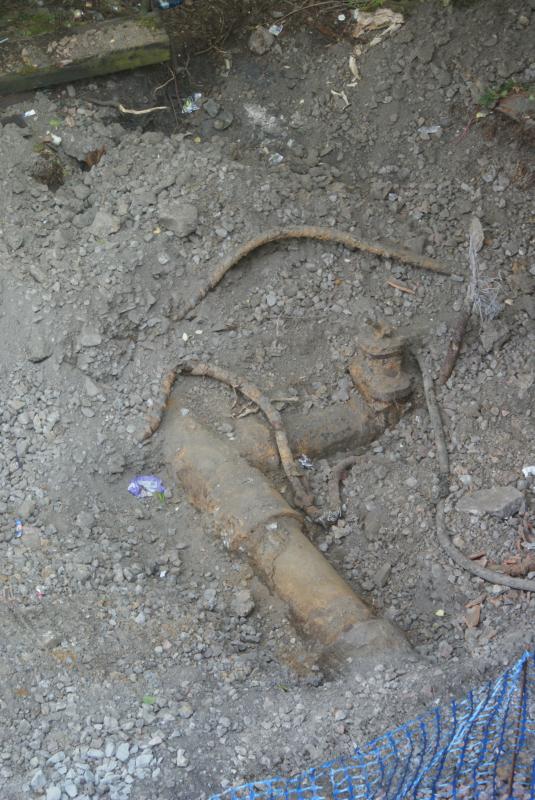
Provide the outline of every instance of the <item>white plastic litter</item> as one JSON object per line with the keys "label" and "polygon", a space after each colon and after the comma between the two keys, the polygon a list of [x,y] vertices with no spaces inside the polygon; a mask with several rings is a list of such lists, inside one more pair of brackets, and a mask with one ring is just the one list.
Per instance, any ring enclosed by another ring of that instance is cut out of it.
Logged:
{"label": "white plastic litter", "polygon": [[418,132],[422,134],[436,134],[442,131],[442,127],[439,125],[434,125],[432,126],[425,126],[418,128]]}

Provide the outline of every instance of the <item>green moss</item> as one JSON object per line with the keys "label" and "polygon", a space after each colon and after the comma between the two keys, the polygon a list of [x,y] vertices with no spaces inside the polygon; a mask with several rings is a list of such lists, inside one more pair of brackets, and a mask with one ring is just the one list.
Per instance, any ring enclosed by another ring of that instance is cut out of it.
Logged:
{"label": "green moss", "polygon": [[37,73],[41,71],[40,67],[28,64],[24,64],[19,68],[17,70],[17,74],[23,76],[30,76]]}
{"label": "green moss", "polygon": [[0,30],[12,32],[18,38],[26,38],[54,31],[56,27],[57,21],[56,15],[50,11],[44,8],[33,9],[12,7],[8,9],[0,14]]}
{"label": "green moss", "polygon": [[136,23],[142,27],[146,28],[152,31],[160,30],[162,28],[157,16],[153,13],[148,14],[140,14],[136,19]]}
{"label": "green moss", "polygon": [[167,61],[170,56],[169,47],[164,42],[141,46],[122,52],[112,52],[105,55],[90,58],[61,67],[52,66],[37,68],[25,65],[8,73],[0,74],[0,94],[29,90],[120,71],[138,68]]}
{"label": "green moss", "polygon": [[497,86],[487,88],[479,99],[479,105],[487,109],[493,108],[499,100],[505,98],[512,92],[521,86],[513,80],[510,80]]}

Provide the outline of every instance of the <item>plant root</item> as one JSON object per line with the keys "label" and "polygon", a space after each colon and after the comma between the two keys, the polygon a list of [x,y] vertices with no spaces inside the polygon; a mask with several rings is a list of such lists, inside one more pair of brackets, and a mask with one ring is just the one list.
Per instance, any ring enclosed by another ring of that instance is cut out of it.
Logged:
{"label": "plant root", "polygon": [[280,412],[275,408],[270,400],[257,386],[221,367],[204,362],[193,362],[182,364],[165,374],[155,409],[140,437],[140,441],[145,441],[151,437],[160,426],[173,386],[178,375],[182,373],[203,377],[208,377],[223,383],[242,394],[261,409],[274,431],[278,451],[283,469],[294,493],[295,504],[313,519],[318,519],[321,513],[314,505],[314,498],[308,491],[304,483],[304,478],[296,464],[287,437]]}
{"label": "plant root", "polygon": [[159,106],[142,109],[132,109],[126,108],[122,103],[115,101],[111,101],[99,100],[95,98],[88,98],[89,102],[94,105],[104,107],[109,107],[118,110],[121,114],[128,115],[142,116],[154,112],[158,111],[169,110],[169,106]]}
{"label": "plant root", "polygon": [[[436,528],[437,538],[443,550],[455,564],[470,573],[486,581],[522,591],[535,592],[535,580],[524,579],[510,576],[479,565],[464,555],[452,542],[446,528],[444,518],[444,496],[443,492],[436,506]],[[439,465],[440,488],[442,492],[447,491],[449,478],[449,460],[440,412],[434,391],[433,382],[424,359],[420,353],[415,353],[422,376],[427,406],[433,429]]]}
{"label": "plant root", "polygon": [[451,376],[459,355],[464,337],[471,315],[471,307],[462,312],[453,330],[446,355],[440,371],[438,381],[439,385],[444,385]]}
{"label": "plant root", "polygon": [[440,500],[436,508],[436,527],[438,540],[445,553],[461,568],[486,581],[521,591],[535,592],[535,580],[513,577],[506,574],[494,571],[478,565],[469,559],[454,546],[449,536],[445,526],[444,517],[444,501]]}
{"label": "plant root", "polygon": [[225,258],[216,266],[208,279],[180,310],[176,321],[182,319],[196,307],[221,281],[227,273],[231,269],[243,259],[257,249],[268,244],[285,240],[296,239],[311,239],[341,244],[351,250],[359,250],[383,257],[397,260],[413,267],[445,275],[455,274],[443,264],[433,259],[423,256],[401,247],[392,247],[378,243],[369,243],[361,240],[349,233],[330,228],[318,226],[300,226],[291,228],[285,227],[273,229],[263,233],[240,246],[236,251]]}
{"label": "plant root", "polygon": [[447,497],[449,493],[449,457],[443,429],[442,421],[439,408],[434,389],[432,378],[424,357],[421,352],[417,351],[414,354],[421,372],[424,392],[428,410],[434,435],[439,467],[439,493],[440,497]]}
{"label": "plant root", "polygon": [[138,442],[143,443],[150,439],[159,428],[162,422],[169,400],[178,372],[177,368],[173,368],[166,373],[162,381],[158,397],[154,403],[152,413],[148,416],[146,425],[138,436]]}
{"label": "plant root", "polygon": [[342,516],[342,508],[343,504],[340,492],[340,485],[343,479],[345,472],[350,469],[356,464],[358,460],[356,456],[350,456],[343,459],[333,466],[331,475],[328,485],[327,500],[328,510],[326,515],[322,515],[330,522],[334,522]]}

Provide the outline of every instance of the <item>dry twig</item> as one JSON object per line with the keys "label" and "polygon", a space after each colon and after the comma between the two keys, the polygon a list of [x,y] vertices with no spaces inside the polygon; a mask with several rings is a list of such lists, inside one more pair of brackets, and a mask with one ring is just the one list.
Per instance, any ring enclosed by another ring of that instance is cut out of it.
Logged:
{"label": "dry twig", "polygon": [[289,12],[278,18],[278,22],[284,20],[296,14],[312,9],[325,6],[330,6],[334,8],[343,7],[344,3],[337,0],[321,0],[320,2],[316,2],[302,6],[292,10]]}
{"label": "dry twig", "polygon": [[386,282],[387,285],[400,291],[403,293],[414,295],[416,290],[404,284],[396,279],[391,277]]}
{"label": "dry twig", "polygon": [[99,100],[95,98],[88,98],[88,101],[94,105],[105,107],[115,108],[117,110],[122,114],[139,116],[148,114],[157,111],[168,110],[168,106],[158,106],[145,109],[130,109],[125,107],[122,103],[115,101],[109,101]]}

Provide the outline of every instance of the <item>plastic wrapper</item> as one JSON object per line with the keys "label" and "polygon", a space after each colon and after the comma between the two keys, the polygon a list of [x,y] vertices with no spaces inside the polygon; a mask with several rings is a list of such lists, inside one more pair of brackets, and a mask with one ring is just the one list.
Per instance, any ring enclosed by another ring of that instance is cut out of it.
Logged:
{"label": "plastic wrapper", "polygon": [[137,476],[128,484],[128,490],[133,496],[141,498],[148,497],[157,494],[163,494],[165,491],[165,487],[162,481],[157,477],[153,475],[145,475],[141,476]]}

